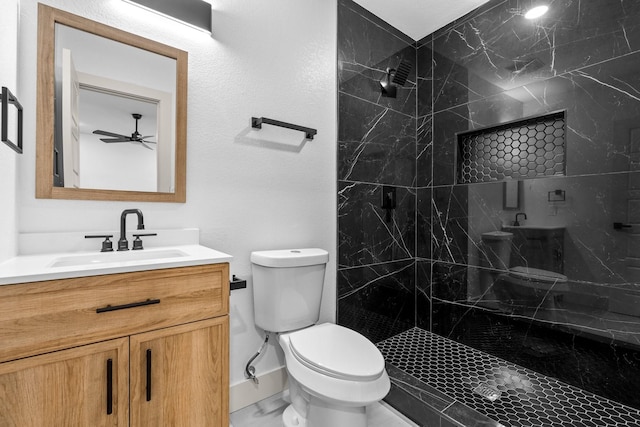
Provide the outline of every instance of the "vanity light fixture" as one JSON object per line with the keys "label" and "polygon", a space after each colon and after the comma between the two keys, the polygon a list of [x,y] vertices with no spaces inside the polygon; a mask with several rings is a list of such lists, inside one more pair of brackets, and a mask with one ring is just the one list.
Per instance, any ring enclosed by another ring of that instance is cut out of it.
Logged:
{"label": "vanity light fixture", "polygon": [[542,5],[537,5],[529,9],[524,13],[524,17],[527,19],[531,20],[536,19],[542,16],[548,12],[549,8],[547,5],[541,4]]}
{"label": "vanity light fixture", "polygon": [[212,30],[212,8],[210,2],[199,0],[122,0],[128,3],[135,5],[184,24],[201,31],[211,34]]}

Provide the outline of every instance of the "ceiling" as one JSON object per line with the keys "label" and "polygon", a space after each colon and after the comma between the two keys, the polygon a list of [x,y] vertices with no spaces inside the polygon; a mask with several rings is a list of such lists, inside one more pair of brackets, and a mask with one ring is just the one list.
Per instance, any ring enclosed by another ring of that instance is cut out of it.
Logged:
{"label": "ceiling", "polygon": [[473,10],[489,0],[353,0],[358,4],[417,41],[430,34],[436,30]]}

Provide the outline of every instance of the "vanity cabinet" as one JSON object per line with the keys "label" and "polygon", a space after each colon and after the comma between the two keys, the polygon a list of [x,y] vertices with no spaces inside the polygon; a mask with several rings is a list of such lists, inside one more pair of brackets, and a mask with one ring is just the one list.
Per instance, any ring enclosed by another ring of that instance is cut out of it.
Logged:
{"label": "vanity cabinet", "polygon": [[228,328],[228,263],[106,275],[0,286],[0,426],[213,426],[228,426]]}

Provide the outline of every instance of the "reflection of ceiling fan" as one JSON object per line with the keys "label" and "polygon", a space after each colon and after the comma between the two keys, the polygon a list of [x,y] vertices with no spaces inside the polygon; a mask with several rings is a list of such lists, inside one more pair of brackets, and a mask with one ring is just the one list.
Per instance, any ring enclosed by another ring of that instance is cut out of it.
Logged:
{"label": "reflection of ceiling fan", "polygon": [[135,131],[129,136],[114,133],[100,130],[93,131],[93,134],[104,135],[112,138],[109,139],[105,138],[100,138],[100,140],[106,143],[136,142],[141,144],[144,147],[148,149],[153,150],[153,148],[146,144],[156,144],[156,141],[149,141],[145,139],[152,136],[142,136],[138,131],[138,120],[142,118],[142,115],[137,113],[133,113],[132,116],[135,120]]}

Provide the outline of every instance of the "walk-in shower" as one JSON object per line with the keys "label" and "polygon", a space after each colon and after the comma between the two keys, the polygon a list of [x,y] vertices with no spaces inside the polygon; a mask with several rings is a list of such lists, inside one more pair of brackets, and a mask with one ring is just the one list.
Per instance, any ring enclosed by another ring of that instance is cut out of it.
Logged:
{"label": "walk-in shower", "polygon": [[[640,6],[636,2],[609,0],[595,2],[555,1],[545,16],[531,21],[512,11],[521,6],[516,0],[491,0],[476,10],[417,41],[350,0],[338,0],[338,277],[337,322],[359,331],[378,344],[386,358],[394,386],[388,399],[399,407],[414,408],[413,418],[427,422],[442,418],[442,425],[468,425],[465,420],[486,417],[487,425],[636,426],[640,419],[640,326],[640,97],[635,93],[640,90]],[[379,84],[398,63],[412,64],[405,85],[397,90],[396,98],[380,97]],[[396,206],[388,223],[379,196],[386,185],[396,189]],[[488,248],[503,248],[501,264]],[[535,66],[513,66],[535,60]]]}

